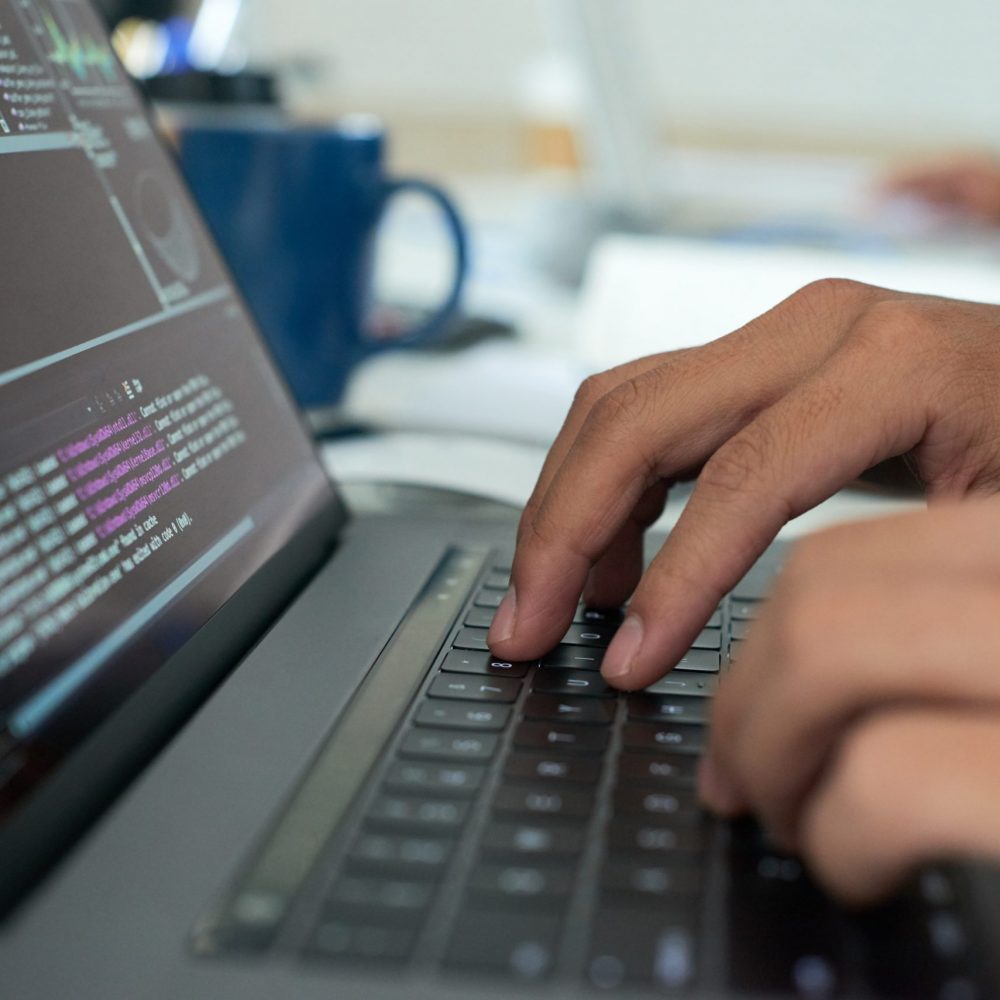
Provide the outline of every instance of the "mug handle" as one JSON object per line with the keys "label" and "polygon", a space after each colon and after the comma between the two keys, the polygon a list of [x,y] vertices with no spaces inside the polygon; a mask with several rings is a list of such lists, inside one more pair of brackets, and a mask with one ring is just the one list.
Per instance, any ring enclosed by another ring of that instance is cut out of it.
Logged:
{"label": "mug handle", "polygon": [[386,182],[383,188],[382,211],[395,194],[406,192],[422,194],[435,203],[440,209],[453,240],[454,248],[454,269],[451,287],[442,304],[425,319],[393,340],[394,344],[414,343],[431,337],[443,329],[447,321],[456,311],[468,269],[468,243],[465,229],[458,212],[450,198],[437,186],[416,178],[402,178]]}

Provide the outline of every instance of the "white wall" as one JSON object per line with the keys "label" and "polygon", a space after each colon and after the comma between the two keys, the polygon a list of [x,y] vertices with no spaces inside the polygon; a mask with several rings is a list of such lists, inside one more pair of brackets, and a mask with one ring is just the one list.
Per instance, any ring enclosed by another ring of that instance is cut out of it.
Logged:
{"label": "white wall", "polygon": [[[606,0],[633,14],[636,49],[649,75],[658,113],[676,134],[814,146],[917,147],[1000,143],[1000,3],[988,0]],[[315,55],[333,63],[319,94],[333,109],[353,108],[450,116],[516,114],[525,63],[545,52],[548,42],[539,0],[253,0],[251,44],[255,55]]]}

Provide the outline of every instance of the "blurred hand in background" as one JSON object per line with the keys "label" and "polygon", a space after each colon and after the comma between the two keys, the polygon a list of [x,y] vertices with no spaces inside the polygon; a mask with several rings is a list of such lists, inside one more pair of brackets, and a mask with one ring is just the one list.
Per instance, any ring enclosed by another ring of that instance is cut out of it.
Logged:
{"label": "blurred hand in background", "polygon": [[914,197],[948,214],[971,220],[1000,226],[1000,158],[987,154],[966,153],[953,155],[946,158],[900,169],[890,175],[883,184],[881,193],[887,197]]}

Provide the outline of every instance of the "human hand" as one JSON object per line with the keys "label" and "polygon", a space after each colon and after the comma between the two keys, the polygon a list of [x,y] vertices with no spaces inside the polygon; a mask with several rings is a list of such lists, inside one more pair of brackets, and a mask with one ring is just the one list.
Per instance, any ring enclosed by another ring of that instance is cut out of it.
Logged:
{"label": "human hand", "polygon": [[939,209],[975,220],[1000,225],[1000,161],[991,156],[966,154],[939,161],[902,169],[890,175],[882,185],[881,193],[885,196],[908,196],[918,198]]}
{"label": "human hand", "polygon": [[[618,605],[634,591],[628,613],[604,657],[604,677],[626,690],[644,687],[676,663],[723,596],[759,556],[786,521],[830,496],[839,487],[888,456],[906,455],[934,498],[994,492],[1000,483],[1000,309],[996,307],[904,294],[836,279],[810,285],[738,331],[698,349],[647,357],[586,380],[551,450],[521,520],[510,590],[496,616],[489,637],[491,648],[506,659],[526,659],[552,648],[565,632],[580,594],[597,606]],[[642,532],[659,515],[669,483],[698,475],[695,489],[673,532],[642,578]]]}
{"label": "human hand", "polygon": [[869,902],[885,894],[916,864],[967,855],[1000,859],[1000,641],[1000,500],[948,504],[933,510],[840,527],[806,538],[795,547],[760,618],[753,624],[737,664],[721,684],[713,706],[710,747],[700,773],[703,799],[724,816],[754,810],[780,845],[803,856],[825,887],[849,902]]}

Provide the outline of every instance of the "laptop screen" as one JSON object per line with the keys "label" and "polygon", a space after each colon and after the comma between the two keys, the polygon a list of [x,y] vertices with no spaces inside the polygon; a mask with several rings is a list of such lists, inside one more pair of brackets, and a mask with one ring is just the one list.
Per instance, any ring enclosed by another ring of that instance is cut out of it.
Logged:
{"label": "laptop screen", "polygon": [[198,630],[249,577],[331,499],[331,491],[286,392],[144,112],[108,45],[103,27],[85,0],[0,0],[0,808],[2,824],[86,737]]}

